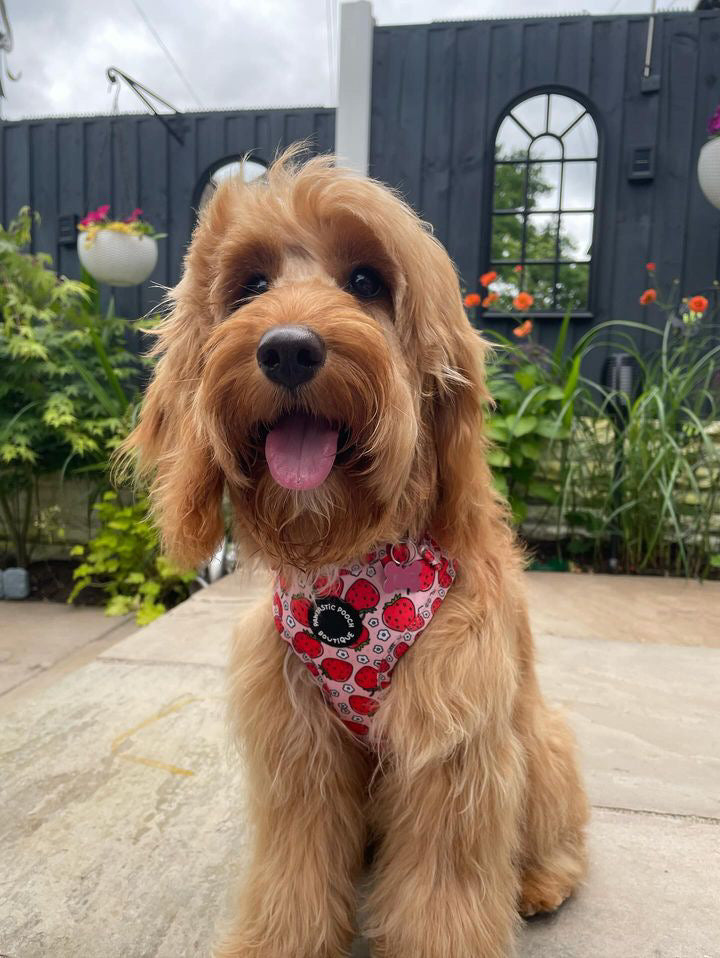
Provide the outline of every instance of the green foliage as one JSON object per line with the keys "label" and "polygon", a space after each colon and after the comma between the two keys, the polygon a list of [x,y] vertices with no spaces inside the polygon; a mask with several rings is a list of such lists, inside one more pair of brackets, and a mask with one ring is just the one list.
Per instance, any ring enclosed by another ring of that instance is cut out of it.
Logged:
{"label": "green foliage", "polygon": [[670,309],[664,328],[641,327],[657,339],[658,347],[644,354],[622,330],[632,324],[621,322],[609,324],[611,348],[627,352],[635,362],[638,391],[631,397],[599,387],[583,392],[583,417],[577,420],[562,480],[560,523],[571,528],[574,550],[590,549],[596,558],[613,546],[619,570],[628,571],[662,571],[702,577],[718,566],[714,559],[720,530],[713,525],[720,508],[720,349],[717,326],[707,319],[682,322]]}
{"label": "green foliage", "polygon": [[195,572],[182,572],[161,555],[157,530],[148,517],[148,501],[143,497],[126,506],[122,503],[115,492],[106,492],[94,508],[101,525],[100,532],[85,546],[76,546],[71,553],[82,557],[84,561],[73,571],[76,584],[69,598],[71,603],[85,587],[94,586],[102,588],[107,596],[105,610],[107,615],[123,615],[134,612],[137,625],[146,624],[164,613],[168,607],[188,597],[190,584],[195,578]]}
{"label": "green foliage", "polygon": [[38,477],[52,472],[93,468],[101,472],[106,468],[108,454],[126,433],[140,365],[127,348],[125,339],[127,323],[111,313],[100,317],[97,290],[86,284],[60,277],[53,272],[49,255],[28,253],[34,216],[25,207],[6,229],[0,226],[0,365],[4,371],[0,383],[0,513],[17,562],[24,566],[29,561],[32,502]]}
{"label": "green foliage", "polygon": [[496,354],[496,361],[488,371],[488,385],[496,405],[488,418],[487,433],[493,444],[489,457],[497,487],[508,498],[515,520],[520,523],[526,518],[528,499],[540,499],[549,503],[557,502],[558,489],[539,477],[540,466],[551,441],[567,439],[570,435],[581,358],[573,355],[565,358],[565,346],[570,318],[569,313],[562,322],[555,349],[551,352],[529,342],[514,344],[495,333],[488,334],[501,344]]}
{"label": "green foliage", "polygon": [[[515,344],[490,330],[485,333],[500,344],[489,370],[489,387],[497,406],[488,419],[488,434],[494,444],[489,455],[498,488],[507,495],[516,521],[531,535],[534,527],[527,520],[531,502],[538,525],[555,528],[558,540],[571,556],[584,555],[595,566],[629,572],[659,571],[703,577],[720,567],[718,552],[720,501],[720,329],[710,316],[692,312],[692,300],[680,300],[675,283],[673,297],[657,306],[667,314],[663,328],[627,321],[600,323],[568,350],[569,314],[563,319],[553,351],[544,350],[529,338]],[[630,397],[583,378],[582,363],[598,347],[609,353],[623,352],[633,358],[637,387]],[[656,348],[640,349],[636,343],[637,332],[656,341]]]}

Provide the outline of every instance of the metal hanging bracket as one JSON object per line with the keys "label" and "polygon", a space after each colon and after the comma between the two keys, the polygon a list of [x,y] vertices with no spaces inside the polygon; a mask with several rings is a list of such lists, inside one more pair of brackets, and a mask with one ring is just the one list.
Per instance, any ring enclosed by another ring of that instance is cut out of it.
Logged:
{"label": "metal hanging bracket", "polygon": [[[150,111],[165,127],[170,134],[180,145],[184,147],[184,125],[178,130],[178,123],[175,117],[182,117],[181,112],[162,97],[116,67],[111,66],[105,71],[110,84],[118,84],[117,91],[118,94],[120,81],[124,81],[129,88],[145,105]],[[174,115],[171,119],[165,114],[159,112],[152,100],[172,111]]]}

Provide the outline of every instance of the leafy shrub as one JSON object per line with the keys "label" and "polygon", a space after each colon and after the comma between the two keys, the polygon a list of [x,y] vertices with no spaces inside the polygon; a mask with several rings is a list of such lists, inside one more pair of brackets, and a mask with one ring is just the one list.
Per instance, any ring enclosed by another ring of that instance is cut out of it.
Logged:
{"label": "leafy shrub", "polygon": [[158,533],[148,517],[148,503],[144,496],[126,506],[120,501],[116,492],[108,491],[94,508],[101,525],[100,532],[85,546],[76,546],[71,553],[84,558],[74,572],[76,583],[68,601],[73,602],[84,588],[94,585],[103,589],[108,599],[105,609],[107,615],[124,615],[134,611],[137,625],[147,624],[165,612],[167,608],[188,597],[190,584],[196,579],[195,572],[182,572],[161,555]]}
{"label": "leafy shrub", "polygon": [[508,498],[515,520],[519,523],[526,519],[528,499],[539,499],[549,503],[557,502],[559,489],[540,476],[542,461],[552,441],[564,440],[570,437],[582,355],[573,353],[565,357],[565,347],[570,318],[569,314],[563,319],[553,352],[526,340],[515,345],[493,332],[488,336],[501,344],[488,375],[488,384],[495,406],[489,415],[487,433],[493,444],[489,457],[497,486]]}
{"label": "leafy shrub", "polygon": [[[527,519],[529,502],[546,502],[543,518],[572,555],[590,555],[594,565],[629,572],[661,571],[702,577],[720,566],[720,333],[705,296],[681,297],[677,280],[664,298],[655,286],[655,263],[647,266],[653,284],[640,296],[640,304],[666,314],[662,328],[621,319],[597,325],[566,354],[569,314],[563,319],[554,350],[547,351],[532,341],[533,320],[517,316],[532,306],[532,295],[522,300],[492,290],[498,275],[492,270],[480,278],[488,290],[484,300],[477,292],[467,295],[465,305],[471,312],[481,304],[516,317],[515,344],[489,329],[485,335],[499,344],[489,372],[489,387],[497,406],[489,415],[488,432],[494,444],[489,455],[497,486],[508,496],[517,524]],[[630,397],[583,378],[582,363],[597,347],[630,355],[640,387]],[[639,331],[657,342],[657,349],[639,349],[635,337]]]}
{"label": "leafy shrub", "polygon": [[33,502],[39,475],[94,467],[103,473],[110,451],[127,430],[140,365],[129,351],[125,339],[127,324],[110,313],[101,318],[97,293],[86,284],[58,277],[52,270],[50,256],[24,252],[30,241],[33,217],[26,207],[6,229],[0,228],[0,364],[4,372],[0,382],[0,516],[17,563],[25,566],[29,560]]}

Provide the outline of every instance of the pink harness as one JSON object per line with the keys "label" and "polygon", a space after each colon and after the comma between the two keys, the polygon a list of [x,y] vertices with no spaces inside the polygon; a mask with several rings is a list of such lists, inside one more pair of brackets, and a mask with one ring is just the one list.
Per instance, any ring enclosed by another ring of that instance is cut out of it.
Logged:
{"label": "pink harness", "polygon": [[293,583],[276,580],[273,604],[275,624],[280,634],[308,668],[321,688],[325,699],[336,711],[345,725],[358,736],[368,736],[371,717],[378,707],[381,694],[389,685],[392,670],[428,625],[445,598],[456,576],[455,564],[430,536],[426,536],[418,543],[410,541],[377,549],[349,568],[341,568],[334,582],[321,577],[312,582],[304,582],[302,573],[298,572]]}

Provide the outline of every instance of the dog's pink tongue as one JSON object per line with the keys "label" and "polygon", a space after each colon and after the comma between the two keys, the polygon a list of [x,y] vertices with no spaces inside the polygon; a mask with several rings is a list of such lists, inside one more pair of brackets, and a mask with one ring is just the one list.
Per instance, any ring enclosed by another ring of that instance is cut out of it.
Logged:
{"label": "dog's pink tongue", "polygon": [[325,422],[303,414],[297,413],[285,417],[268,433],[265,443],[265,453],[271,475],[278,484],[288,489],[305,490],[316,488],[326,479],[332,468],[337,451],[338,431]]}

